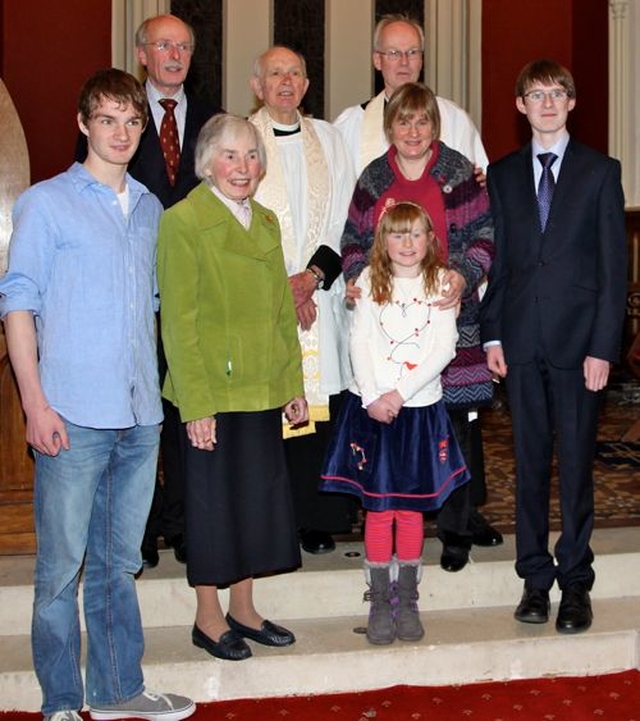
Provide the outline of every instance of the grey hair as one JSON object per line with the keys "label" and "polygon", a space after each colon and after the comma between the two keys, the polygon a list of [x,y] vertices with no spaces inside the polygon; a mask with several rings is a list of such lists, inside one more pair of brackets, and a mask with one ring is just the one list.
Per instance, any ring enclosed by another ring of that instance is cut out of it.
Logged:
{"label": "grey hair", "polygon": [[208,181],[208,177],[205,172],[214,154],[222,148],[226,140],[237,136],[241,130],[249,131],[255,142],[263,173],[266,171],[267,160],[265,147],[260,133],[256,127],[245,118],[227,113],[220,113],[213,116],[204,124],[199,133],[195,150],[195,174],[198,179]]}
{"label": "grey hair", "polygon": [[195,47],[196,40],[193,28],[183,20],[174,15],[168,14],[163,15],[158,15],[147,18],[142,22],[136,31],[135,36],[135,47],[143,47],[148,42],[149,36],[149,30],[151,25],[157,20],[167,18],[174,18],[182,23],[188,29],[191,44]]}
{"label": "grey hair", "polygon": [[401,22],[409,25],[415,29],[419,34],[421,50],[424,50],[425,42],[424,29],[418,21],[403,13],[396,13],[383,15],[376,25],[373,37],[373,51],[380,51],[380,36],[383,31],[389,24]]}
{"label": "grey hair", "polygon": [[254,61],[252,75],[257,79],[262,80],[264,75],[264,59],[268,53],[275,49],[284,49],[294,54],[299,60],[301,64],[304,78],[308,78],[306,61],[303,55],[297,51],[285,45],[274,45],[269,48],[258,56]]}

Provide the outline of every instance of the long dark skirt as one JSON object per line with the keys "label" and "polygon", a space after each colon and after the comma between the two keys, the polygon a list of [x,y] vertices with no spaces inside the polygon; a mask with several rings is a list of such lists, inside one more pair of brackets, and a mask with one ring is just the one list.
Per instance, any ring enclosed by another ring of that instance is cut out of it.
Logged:
{"label": "long dark skirt", "polygon": [[187,577],[190,584],[225,586],[245,578],[296,569],[301,562],[289,482],[284,455],[280,411],[276,409],[259,412],[217,413],[217,444],[214,451],[197,450],[187,443],[186,462],[185,523],[187,554]]}
{"label": "long dark skirt", "polygon": [[350,493],[360,498],[365,509],[374,511],[397,510],[431,511],[440,508],[451,492],[469,480],[469,475],[443,402],[420,408],[403,407],[398,416],[391,424],[384,424],[371,419],[362,407],[360,397],[349,392],[343,404],[334,436],[329,446],[322,474],[321,490]]}

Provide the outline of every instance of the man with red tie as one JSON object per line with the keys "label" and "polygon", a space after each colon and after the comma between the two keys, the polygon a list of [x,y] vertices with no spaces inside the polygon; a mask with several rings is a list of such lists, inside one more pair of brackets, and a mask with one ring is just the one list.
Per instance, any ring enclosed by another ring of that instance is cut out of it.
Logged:
{"label": "man with red tie", "polygon": [[[139,149],[129,165],[129,172],[157,196],[166,210],[184,197],[198,184],[194,169],[194,151],[200,128],[218,109],[185,91],[184,85],[190,66],[195,46],[194,30],[174,15],[160,15],[145,19],[137,30],[135,40],[138,58],[147,71],[145,87],[149,103],[150,120],[141,140]],[[181,563],[186,561],[183,508],[184,489],[181,438],[184,433],[177,409],[163,398],[164,421],[161,439],[163,483],[158,482],[142,548],[143,561],[148,568],[158,564],[157,538],[163,535],[166,545],[173,548],[176,557]],[[159,359],[161,383],[166,372],[166,362],[160,336]]]}

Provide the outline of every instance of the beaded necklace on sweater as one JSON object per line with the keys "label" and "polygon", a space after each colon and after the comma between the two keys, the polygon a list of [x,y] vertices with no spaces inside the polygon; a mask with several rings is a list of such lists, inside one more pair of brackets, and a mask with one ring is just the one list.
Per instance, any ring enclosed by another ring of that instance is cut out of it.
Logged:
{"label": "beaded necklace on sweater", "polygon": [[389,340],[389,351],[386,360],[396,366],[398,371],[398,378],[402,377],[405,370],[411,370],[416,367],[416,363],[411,362],[412,353],[420,350],[420,339],[424,332],[431,322],[432,302],[416,294],[414,285],[409,289],[404,288],[399,278],[394,278],[392,300],[379,307],[378,322],[381,332]]}

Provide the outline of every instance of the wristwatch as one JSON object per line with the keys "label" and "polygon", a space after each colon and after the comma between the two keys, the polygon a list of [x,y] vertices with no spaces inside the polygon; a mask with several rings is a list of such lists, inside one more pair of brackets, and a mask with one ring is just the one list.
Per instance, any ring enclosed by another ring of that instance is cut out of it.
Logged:
{"label": "wristwatch", "polygon": [[316,266],[306,267],[306,271],[310,273],[314,278],[316,282],[316,289],[322,289],[324,286],[324,277]]}

